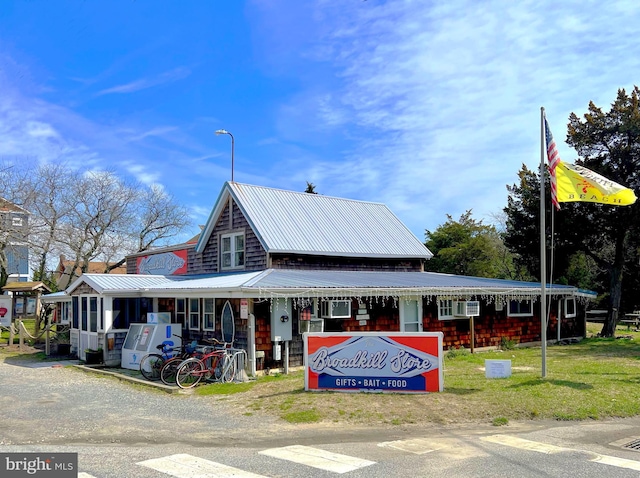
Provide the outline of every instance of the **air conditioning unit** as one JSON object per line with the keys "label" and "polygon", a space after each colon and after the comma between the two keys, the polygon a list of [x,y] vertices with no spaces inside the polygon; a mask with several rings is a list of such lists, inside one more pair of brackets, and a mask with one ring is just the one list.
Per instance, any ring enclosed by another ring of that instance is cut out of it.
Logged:
{"label": "air conditioning unit", "polygon": [[351,300],[328,300],[321,302],[321,310],[320,310],[322,318],[330,318],[334,319],[339,318],[351,318]]}
{"label": "air conditioning unit", "polygon": [[479,316],[479,310],[480,306],[479,301],[454,301],[453,306],[453,315],[457,317],[464,317]]}

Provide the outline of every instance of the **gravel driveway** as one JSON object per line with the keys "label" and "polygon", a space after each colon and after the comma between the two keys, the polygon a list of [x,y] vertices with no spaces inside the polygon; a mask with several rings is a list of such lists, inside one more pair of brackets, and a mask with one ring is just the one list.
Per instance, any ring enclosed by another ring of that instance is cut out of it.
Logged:
{"label": "gravel driveway", "polygon": [[181,442],[196,446],[201,445],[212,446],[223,438],[226,445],[244,443],[249,429],[252,440],[268,439],[276,428],[288,428],[286,424],[275,418],[261,416],[258,425],[255,417],[244,416],[236,411],[231,400],[224,396],[201,397],[190,394],[171,394],[82,371],[74,367],[33,366],[33,362],[20,362],[14,358],[0,356],[0,409],[3,416],[0,420],[0,444],[50,444],[113,443],[128,444]]}

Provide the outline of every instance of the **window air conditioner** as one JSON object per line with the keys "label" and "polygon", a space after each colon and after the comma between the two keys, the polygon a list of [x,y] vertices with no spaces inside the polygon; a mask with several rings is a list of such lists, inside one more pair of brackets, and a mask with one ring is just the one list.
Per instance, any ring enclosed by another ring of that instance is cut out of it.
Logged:
{"label": "window air conditioner", "polygon": [[479,301],[454,301],[453,308],[453,315],[457,317],[464,317],[479,316]]}

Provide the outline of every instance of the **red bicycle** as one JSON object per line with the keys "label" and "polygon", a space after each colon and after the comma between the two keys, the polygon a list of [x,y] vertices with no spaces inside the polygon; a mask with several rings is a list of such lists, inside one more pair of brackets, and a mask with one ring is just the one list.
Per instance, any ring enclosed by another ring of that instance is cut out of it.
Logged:
{"label": "red bicycle", "polygon": [[204,379],[208,380],[212,378],[217,381],[226,382],[232,381],[235,376],[235,367],[228,367],[229,360],[230,355],[227,348],[228,344],[220,342],[214,339],[208,340],[216,345],[212,347],[206,347],[206,349],[201,357],[194,357],[184,360],[178,367],[176,373],[176,382],[179,387],[185,389],[194,387]]}

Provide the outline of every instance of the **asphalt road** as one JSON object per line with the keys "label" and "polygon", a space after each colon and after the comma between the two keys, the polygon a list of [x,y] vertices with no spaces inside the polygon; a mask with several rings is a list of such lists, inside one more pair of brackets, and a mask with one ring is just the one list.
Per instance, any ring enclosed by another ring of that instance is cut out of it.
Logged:
{"label": "asphalt road", "polygon": [[0,362],[0,452],[78,452],[81,477],[109,478],[252,476],[282,477],[346,475],[352,477],[504,477],[508,476],[640,477],[640,451],[624,446],[640,440],[640,419],[569,423],[536,421],[512,424],[498,428],[490,426],[357,428],[332,425],[291,425],[273,417],[243,415],[234,411],[232,401],[221,398],[165,393],[69,368],[33,368]]}

